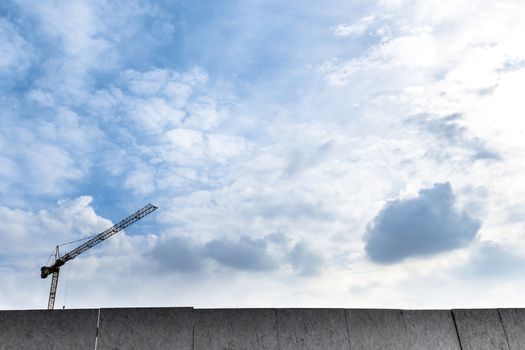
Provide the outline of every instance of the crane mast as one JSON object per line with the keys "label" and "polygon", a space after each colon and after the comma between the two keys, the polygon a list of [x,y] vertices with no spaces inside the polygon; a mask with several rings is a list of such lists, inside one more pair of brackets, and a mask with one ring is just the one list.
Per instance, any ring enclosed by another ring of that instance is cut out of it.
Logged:
{"label": "crane mast", "polygon": [[53,264],[49,266],[45,266],[41,267],[41,278],[47,278],[51,273],[52,277],[48,304],[48,309],[53,309],[54,307],[60,269],[66,262],[75,258],[82,253],[97,245],[120,231],[136,222],[157,209],[159,208],[151,204],[150,203],[113,226],[95,236],[64,255],[60,256],[59,246],[56,247],[55,252],[55,259]]}

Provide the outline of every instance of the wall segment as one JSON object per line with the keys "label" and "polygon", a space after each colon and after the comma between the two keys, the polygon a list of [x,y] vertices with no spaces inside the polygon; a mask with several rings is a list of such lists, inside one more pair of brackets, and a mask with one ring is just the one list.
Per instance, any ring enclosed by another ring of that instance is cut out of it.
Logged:
{"label": "wall segment", "polygon": [[17,311],[0,311],[0,350],[22,350],[27,349],[50,350],[93,350],[95,345],[95,341],[97,329],[97,320],[99,310],[93,309],[91,310],[86,309],[82,310],[39,310]]}

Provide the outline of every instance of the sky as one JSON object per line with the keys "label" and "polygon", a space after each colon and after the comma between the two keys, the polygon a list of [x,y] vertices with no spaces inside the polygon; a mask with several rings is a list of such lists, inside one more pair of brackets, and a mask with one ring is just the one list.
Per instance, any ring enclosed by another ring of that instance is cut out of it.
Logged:
{"label": "sky", "polygon": [[[77,308],[150,306],[243,307],[448,308],[473,307],[525,307],[525,123],[523,113],[525,109],[525,2],[518,0],[374,0],[280,1],[273,0],[175,1],[57,1],[8,0],[0,2],[0,309],[46,309],[50,279],[40,279],[40,271],[56,245],[95,235],[150,202],[160,209],[61,267],[56,307]],[[61,246],[63,254],[76,245]]]}

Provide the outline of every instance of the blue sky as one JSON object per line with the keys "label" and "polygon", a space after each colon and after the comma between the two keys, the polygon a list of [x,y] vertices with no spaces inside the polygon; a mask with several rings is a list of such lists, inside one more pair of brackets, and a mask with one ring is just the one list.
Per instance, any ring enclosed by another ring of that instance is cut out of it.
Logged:
{"label": "blue sky", "polygon": [[301,2],[253,1],[200,2],[196,1],[41,1],[37,3],[20,0],[0,3],[0,217],[3,223],[0,228],[0,309],[45,308],[50,281],[39,279],[39,270],[55,245],[95,234],[151,201],[160,210],[63,267],[57,304],[73,307],[124,306],[268,307],[374,307],[439,308],[525,305],[521,294],[525,281],[520,274],[525,259],[523,202],[525,159],[522,86],[525,81],[525,45],[523,41],[525,6],[519,1],[426,1],[404,0]]}

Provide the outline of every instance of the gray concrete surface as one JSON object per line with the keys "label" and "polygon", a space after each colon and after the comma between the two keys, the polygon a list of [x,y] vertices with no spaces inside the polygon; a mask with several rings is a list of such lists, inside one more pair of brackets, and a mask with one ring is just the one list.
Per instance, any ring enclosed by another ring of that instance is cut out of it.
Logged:
{"label": "gray concrete surface", "polygon": [[153,350],[166,350],[170,349],[193,350],[193,308],[128,308],[126,309],[101,309],[100,316],[97,346],[97,350],[140,350],[144,349]]}
{"label": "gray concrete surface", "polygon": [[452,315],[451,310],[403,310],[402,312],[406,328],[408,338],[408,342],[413,350],[423,349],[442,350],[461,350]]}
{"label": "gray concrete surface", "polygon": [[178,308],[128,308],[130,309],[0,311],[0,350],[23,350],[27,349],[50,350],[93,350],[97,341],[97,350],[171,349],[184,350],[405,350],[525,350],[525,309],[415,310],[346,309],[208,309]]}
{"label": "gray concrete surface", "polygon": [[461,345],[463,350],[509,350],[505,333],[499,315],[498,310],[494,309],[456,309],[453,313]]}
{"label": "gray concrete surface", "polygon": [[401,310],[360,309],[348,309],[346,312],[350,339],[351,349],[370,350],[405,350],[410,349],[410,344]]}
{"label": "gray concrete surface", "polygon": [[202,309],[200,310],[195,310],[194,337],[194,350],[222,350],[226,349],[245,350],[251,349],[266,350],[279,350],[277,335],[275,309],[220,309],[210,310]]}
{"label": "gray concrete surface", "polygon": [[350,350],[349,345],[348,333],[344,309],[276,309],[277,321],[277,326],[279,337],[279,345],[281,350],[322,350],[326,349],[335,350]]}
{"label": "gray concrete surface", "polygon": [[510,350],[525,350],[525,309],[499,309],[498,311],[501,319]]}
{"label": "gray concrete surface", "polygon": [[98,310],[29,310],[25,311],[0,311],[0,350],[6,350],[93,350],[95,345],[96,330]]}

